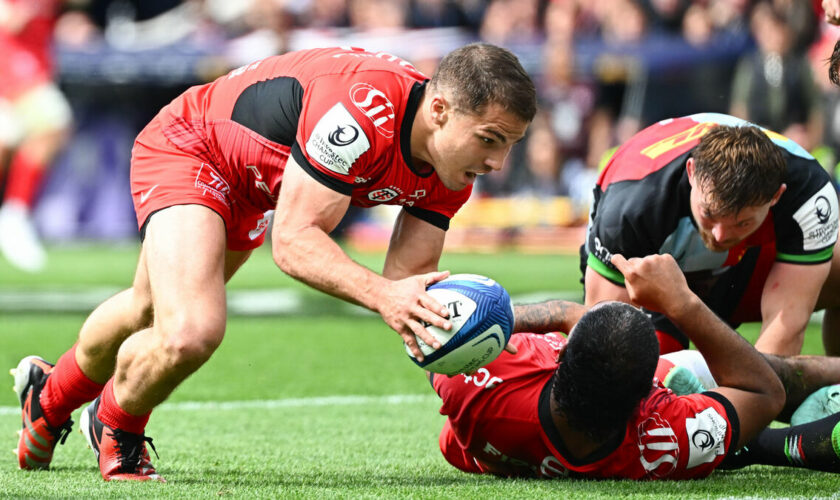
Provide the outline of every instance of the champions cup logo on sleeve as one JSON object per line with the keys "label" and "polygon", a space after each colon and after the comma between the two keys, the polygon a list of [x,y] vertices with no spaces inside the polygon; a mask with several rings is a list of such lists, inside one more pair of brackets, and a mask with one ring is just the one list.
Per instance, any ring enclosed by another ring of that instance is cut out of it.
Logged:
{"label": "champions cup logo on sleeve", "polygon": [[371,85],[366,83],[357,83],[351,87],[349,95],[353,104],[371,120],[379,133],[388,139],[394,136],[395,108],[385,94]]}
{"label": "champions cup logo on sleeve", "polygon": [[310,157],[321,165],[337,173],[346,175],[354,162],[365,152],[370,148],[370,144],[361,127],[355,119],[341,103],[337,103],[319,120],[306,144],[306,150]]}
{"label": "champions cup logo on sleeve", "polygon": [[804,203],[793,215],[803,233],[803,250],[808,251],[821,249],[833,244],[836,240],[838,232],[838,202],[836,193],[832,183],[828,183]]}
{"label": "champions cup logo on sleeve", "polygon": [[716,457],[725,454],[725,439],[727,427],[727,421],[713,408],[708,408],[695,414],[695,418],[686,418],[686,429],[689,440],[689,456],[686,468],[691,468],[714,461]]}

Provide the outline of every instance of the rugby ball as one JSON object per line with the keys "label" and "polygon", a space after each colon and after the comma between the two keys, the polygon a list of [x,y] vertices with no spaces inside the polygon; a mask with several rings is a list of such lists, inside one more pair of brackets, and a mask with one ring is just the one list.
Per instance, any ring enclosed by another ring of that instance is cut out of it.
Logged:
{"label": "rugby ball", "polygon": [[428,287],[427,292],[448,309],[452,329],[447,331],[428,324],[426,328],[442,345],[437,351],[417,337],[418,345],[424,355],[424,361],[419,363],[406,346],[409,357],[419,366],[431,372],[449,375],[461,373],[471,373],[495,359],[503,350],[510,338],[514,323],[513,305],[508,292],[494,280],[483,276],[471,274],[457,274]]}

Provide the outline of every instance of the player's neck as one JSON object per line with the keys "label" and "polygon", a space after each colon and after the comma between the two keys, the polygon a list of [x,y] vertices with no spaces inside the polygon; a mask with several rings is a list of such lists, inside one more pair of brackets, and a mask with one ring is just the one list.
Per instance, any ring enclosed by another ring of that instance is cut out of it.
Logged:
{"label": "player's neck", "polygon": [[585,435],[586,434],[571,427],[566,417],[561,412],[557,411],[557,405],[553,398],[550,403],[553,422],[561,439],[566,452],[575,460],[586,461],[587,458],[598,453],[600,449],[606,445],[610,445],[614,436],[612,433],[606,439],[599,441],[595,441]]}
{"label": "player's neck", "polygon": [[427,98],[429,93],[426,93],[421,100],[416,113],[412,124],[410,140],[411,158],[415,165],[424,164],[433,165],[433,159],[430,150],[433,143],[432,139],[434,126],[429,113]]}

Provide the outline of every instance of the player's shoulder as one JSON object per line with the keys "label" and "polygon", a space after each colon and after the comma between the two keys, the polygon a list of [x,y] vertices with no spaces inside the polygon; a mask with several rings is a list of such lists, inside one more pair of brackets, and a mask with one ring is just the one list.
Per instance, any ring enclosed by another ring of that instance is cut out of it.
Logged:
{"label": "player's shoulder", "polygon": [[625,181],[648,181],[650,176],[659,173],[684,169],[684,161],[675,161],[695,147],[703,135],[716,124],[694,116],[687,116],[678,118],[671,118],[654,123],[636,134],[627,141],[613,154],[599,177],[598,184],[603,191],[610,185]]}
{"label": "player's shoulder", "polygon": [[737,414],[729,401],[721,395],[715,392],[679,396],[658,385],[642,403],[636,418],[628,428],[638,431],[638,443],[644,464],[657,462],[665,466],[648,471],[659,477],[702,477],[711,472],[723,459],[732,444],[737,442],[739,431]]}

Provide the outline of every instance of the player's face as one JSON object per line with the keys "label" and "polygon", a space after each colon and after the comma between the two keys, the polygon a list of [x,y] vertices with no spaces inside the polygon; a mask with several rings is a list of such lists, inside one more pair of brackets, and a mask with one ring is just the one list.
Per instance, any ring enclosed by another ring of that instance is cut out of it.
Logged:
{"label": "player's face", "polygon": [[745,207],[735,214],[717,214],[713,211],[708,194],[700,186],[694,185],[691,190],[690,201],[692,214],[697,224],[698,230],[704,244],[708,249],[718,252],[729,250],[745,239],[761,226],[768,214],[769,210],[773,203],[768,203],[756,206]]}
{"label": "player's face", "polygon": [[529,124],[497,105],[489,105],[482,116],[455,111],[450,111],[445,122],[438,131],[434,149],[432,163],[443,184],[450,190],[461,190],[474,183],[477,177],[502,168],[513,145],[523,138]]}

